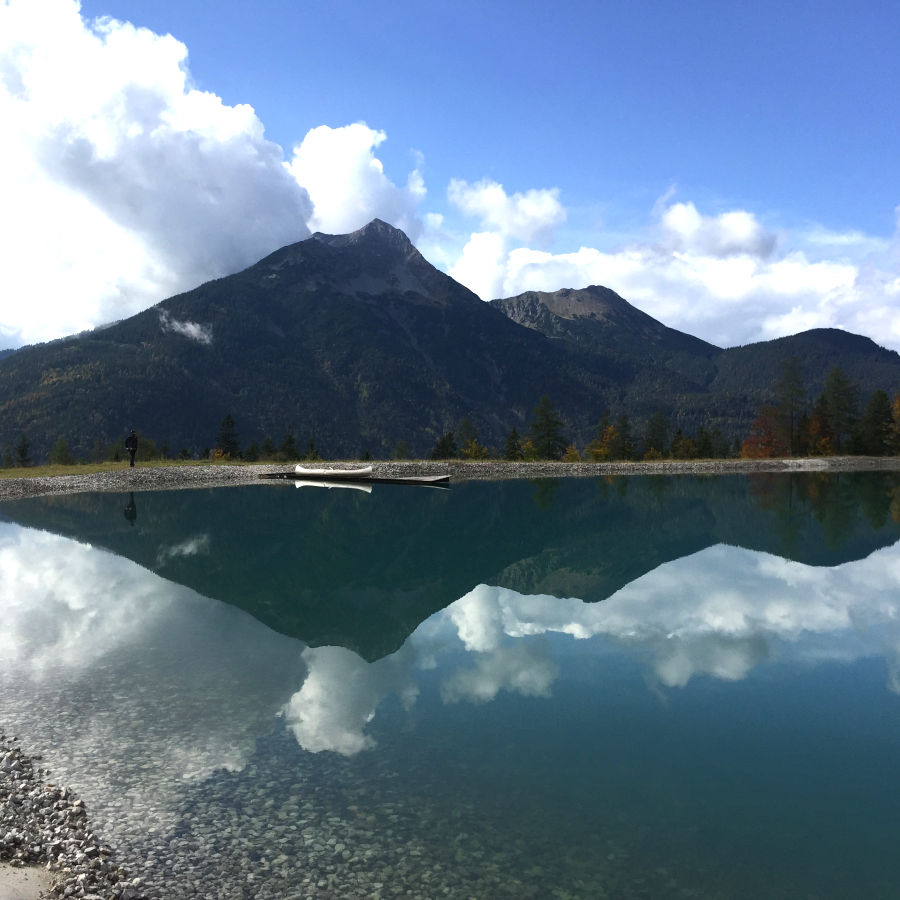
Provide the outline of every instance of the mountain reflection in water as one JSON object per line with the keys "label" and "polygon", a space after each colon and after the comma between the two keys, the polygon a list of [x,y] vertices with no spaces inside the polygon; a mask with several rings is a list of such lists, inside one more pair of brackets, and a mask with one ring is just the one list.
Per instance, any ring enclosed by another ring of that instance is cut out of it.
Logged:
{"label": "mountain reflection in water", "polygon": [[285,483],[204,491],[148,492],[134,495],[135,519],[130,525],[122,514],[127,499],[115,494],[38,498],[0,505],[0,517],[102,546],[201,594],[238,606],[275,630],[313,645],[342,645],[372,662],[397,650],[422,621],[485,582],[521,592],[601,601],[660,565],[722,543],[761,551],[814,566],[829,566],[863,557],[900,539],[900,476],[896,473],[845,473],[771,476],[652,477],[460,484],[445,492],[379,485],[372,492],[295,490]]}
{"label": "mountain reflection in water", "polygon": [[[558,805],[567,841],[588,840],[605,813],[580,807],[576,789],[600,791],[624,822],[706,815],[727,836],[727,803],[746,803],[733,772],[752,773],[756,792],[770,777],[778,809],[805,805],[781,779],[822,755],[810,785],[831,785],[841,759],[862,753],[870,760],[860,778],[887,779],[880,754],[900,733],[900,541],[897,476],[871,476],[634,480],[462,485],[450,491],[303,492],[268,486],[181,492],[39,498],[0,505],[0,724],[43,753],[48,767],[85,796],[100,827],[137,848],[150,832],[166,837],[189,828],[186,810],[223,771],[250,780],[265,744],[286,731],[298,756],[287,767],[299,780],[334,775],[325,759],[363,771],[380,760],[407,773],[411,802],[453,803],[473,792],[472,817],[507,808],[518,810],[501,831],[520,828]],[[809,807],[845,815],[843,792],[830,790]],[[757,747],[747,759],[713,755],[734,728],[734,747]],[[765,816],[740,824],[764,843]],[[854,805],[879,794],[868,782],[854,789]],[[887,814],[870,799],[874,834]],[[383,785],[365,780],[352,804]],[[834,720],[824,741],[818,716]],[[896,776],[877,790],[897,791]],[[781,724],[766,726],[762,709]]]}
{"label": "mountain reflection in water", "polygon": [[[366,729],[386,696],[397,695],[409,709],[418,697],[417,672],[438,669],[443,702],[486,702],[502,691],[549,697],[562,663],[538,637],[553,634],[612,640],[643,661],[650,682],[664,688],[681,687],[698,674],[735,681],[762,663],[886,658],[890,689],[900,686],[900,542],[827,569],[721,543],[656,566],[599,603],[481,583],[415,625],[399,649],[370,662],[349,646],[312,646],[267,628],[254,618],[112,554],[59,537],[6,523],[0,545],[3,677],[42,690],[61,683],[86,684],[97,698],[93,731],[132,716],[115,707],[138,698],[167,713],[153,720],[162,731],[153,753],[185,777],[202,776],[215,767],[238,768],[280,710],[303,748],[353,754],[375,745]],[[495,531],[527,532],[521,542],[529,557],[512,559],[512,543],[499,537],[496,549],[474,548],[469,567],[493,571],[507,582],[551,582],[547,557],[557,561],[559,582],[587,586],[592,593],[610,581],[610,571],[643,570],[677,543],[665,521],[637,536],[645,517],[627,515],[656,495],[653,479],[644,479],[643,491],[628,483],[626,495],[582,482],[553,486],[558,503],[570,491],[564,517],[540,511],[512,527],[503,505],[518,511],[535,497],[531,485],[468,485],[470,494],[493,493],[497,508],[484,504]],[[224,533],[246,539],[258,526],[272,534],[297,494],[262,488],[129,496],[128,508],[140,507],[141,542],[133,543],[134,523],[101,536],[102,514],[121,497],[81,496],[25,501],[5,506],[17,518],[90,534],[109,546],[122,546],[163,574],[187,573],[194,584],[213,583],[242,566]],[[733,502],[736,486],[750,487],[749,503],[720,521],[716,507],[695,498],[716,498],[723,481],[690,478],[661,495],[700,508],[678,514],[680,542],[692,545],[716,531],[733,533],[742,521],[756,542],[773,540],[754,528],[761,510],[773,511],[773,498],[788,497],[794,509],[774,511],[775,521],[791,524],[789,543],[818,561],[823,548],[812,540],[829,516],[799,513],[810,491],[791,482],[735,480],[723,502]],[[384,571],[397,572],[400,593],[411,591],[401,558],[376,569],[375,585],[365,581],[370,572],[352,561],[355,534],[330,554],[343,560],[331,574],[330,603],[340,602],[349,581],[361,595],[389,593]],[[828,550],[837,559],[897,538],[897,527],[886,515],[861,517],[861,503],[841,523],[846,540]],[[259,606],[296,605],[306,588],[298,583],[292,597],[279,596],[285,573],[274,567],[252,587]],[[609,522],[631,526],[609,546],[581,526],[591,521],[612,538]],[[303,550],[309,525],[292,538],[313,583],[324,580]],[[876,475],[884,510],[889,510],[898,480]],[[837,497],[845,514],[849,495],[818,475],[819,492]],[[248,501],[273,503],[276,515],[247,518]],[[206,531],[197,531],[184,510],[201,512],[207,503]],[[865,486],[864,496],[875,496],[867,478],[842,477],[845,484]],[[399,494],[403,510],[431,494]],[[454,524],[473,512],[467,496],[462,511],[449,517]],[[468,541],[485,541],[483,526],[470,529]],[[287,558],[287,573],[300,579],[296,559]],[[97,689],[97,673],[110,684],[105,694]],[[570,523],[561,540],[555,531],[563,520]],[[36,695],[28,705],[39,708],[47,702]],[[180,535],[167,534],[173,522],[180,522]],[[342,615],[354,617],[359,609],[351,604]],[[431,555],[449,554],[446,547],[435,546]],[[630,545],[632,561],[619,558]],[[414,574],[424,567],[413,558]]]}

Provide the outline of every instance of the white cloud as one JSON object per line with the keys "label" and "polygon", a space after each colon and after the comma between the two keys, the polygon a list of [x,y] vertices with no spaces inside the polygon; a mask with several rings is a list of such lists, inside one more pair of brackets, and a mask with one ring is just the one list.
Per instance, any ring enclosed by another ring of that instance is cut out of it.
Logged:
{"label": "white cloud", "polygon": [[303,657],[310,670],[300,689],[290,699],[283,710],[287,723],[301,747],[310,752],[333,751],[349,757],[377,745],[374,740],[364,729],[373,719],[380,703],[391,693],[397,693],[404,697],[407,707],[413,702],[416,692],[409,679],[409,650],[404,650],[373,663],[368,663],[351,650],[335,646],[305,649]]}
{"label": "white cloud", "polygon": [[473,667],[456,669],[441,685],[441,695],[444,702],[453,703],[464,700],[481,704],[493,700],[501,690],[526,696],[549,698],[553,683],[559,675],[559,666],[542,652],[539,645],[528,644],[496,649],[489,653],[477,656]]}
{"label": "white cloud", "polygon": [[227,106],[215,95],[193,89],[186,63],[187,50],[178,40],[108,19],[87,24],[73,0],[11,0],[0,5],[0,118],[5,136],[0,148],[0,192],[5,200],[0,239],[4,252],[3,290],[0,294],[0,343],[13,344],[43,340],[128,316],[178,291],[246,266],[283,244],[306,237],[311,201],[284,165],[281,147],[264,139],[262,124],[248,105]]}
{"label": "white cloud", "polygon": [[[450,272],[484,299],[515,295],[530,290],[548,291],[599,284],[610,288],[662,322],[724,347],[770,339],[817,327],[839,328],[870,336],[886,347],[900,348],[900,235],[892,242],[864,238],[856,231],[843,236],[812,229],[813,239],[803,244],[804,235],[777,236],[747,210],[733,210],[714,216],[701,214],[692,203],[660,203],[644,237],[615,250],[605,251],[590,247],[559,253],[515,245],[499,216],[492,217],[498,228],[472,234]],[[462,209],[487,221],[485,210],[468,195]],[[790,250],[779,250],[780,244],[791,245]]]}
{"label": "white cloud", "polygon": [[182,321],[175,319],[165,310],[159,310],[160,325],[163,331],[180,334],[189,339],[201,344],[208,345],[212,343],[212,327],[189,321]]}
{"label": "white cloud", "polygon": [[[114,823],[117,830],[145,835],[148,827],[170,828],[177,821],[185,781],[200,781],[218,769],[241,770],[254,751],[258,738],[270,732],[275,716],[305,675],[300,642],[274,632],[243,611],[166,580],[124,558],[45,532],[0,522],[0,719],[33,747],[42,747],[47,766],[67,773],[67,779],[86,798],[99,825]],[[203,537],[169,550],[179,553],[201,551]]]}
{"label": "white cloud", "polygon": [[745,255],[766,258],[772,254],[776,245],[776,237],[773,233],[766,231],[753,214],[743,210],[737,210],[714,216],[702,216],[693,203],[674,203],[663,210],[660,223],[661,234],[664,245],[673,252],[691,253],[703,256],[726,257]]}
{"label": "white cloud", "polygon": [[449,268],[449,274],[457,281],[470,289],[483,299],[491,299],[503,296],[505,284],[503,273],[504,263],[508,256],[506,242],[502,235],[489,232],[481,232],[472,234],[457,261]]}
{"label": "white cloud", "polygon": [[448,200],[467,215],[478,217],[484,229],[494,231],[505,238],[542,245],[552,241],[554,230],[565,221],[566,213],[560,202],[558,189],[532,189],[525,192],[508,195],[500,184],[486,180],[471,185],[463,180],[453,179],[448,188]]}
{"label": "white cloud", "polygon": [[313,202],[315,210],[309,226],[314,230],[332,234],[348,233],[358,229],[377,217],[403,230],[412,241],[417,240],[423,228],[417,211],[426,194],[423,177],[417,167],[411,172],[404,187],[398,187],[384,175],[382,162],[375,156],[375,151],[386,138],[386,133],[358,123],[334,129],[323,125],[310,130],[299,145],[295,147],[289,168],[297,182],[306,188]]}
{"label": "white cloud", "polygon": [[541,246],[551,243],[556,228],[565,221],[565,211],[560,202],[558,189],[541,189],[508,195],[500,183],[484,180],[473,185],[454,178],[448,188],[448,200],[467,216],[478,217],[484,230],[470,235],[457,260],[448,267],[448,274],[486,300],[502,296],[505,288],[504,268],[514,242],[534,242]]}
{"label": "white cloud", "polygon": [[208,555],[211,551],[211,536],[207,533],[201,533],[173,545],[168,545],[161,547],[157,555],[156,566],[163,566],[172,559],[183,558],[188,558],[200,555]]}

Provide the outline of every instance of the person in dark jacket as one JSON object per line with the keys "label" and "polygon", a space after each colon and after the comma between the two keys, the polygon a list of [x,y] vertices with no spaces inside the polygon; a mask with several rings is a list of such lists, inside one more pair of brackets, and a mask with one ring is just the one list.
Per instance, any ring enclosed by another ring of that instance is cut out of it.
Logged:
{"label": "person in dark jacket", "polygon": [[135,456],[138,446],[138,441],[137,434],[133,428],[125,440],[125,449],[130,453],[130,467],[134,467],[135,461]]}

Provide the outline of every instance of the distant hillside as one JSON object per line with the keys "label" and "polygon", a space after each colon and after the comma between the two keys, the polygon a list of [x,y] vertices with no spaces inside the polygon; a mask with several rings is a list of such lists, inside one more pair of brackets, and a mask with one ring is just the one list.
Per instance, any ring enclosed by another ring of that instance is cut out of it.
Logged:
{"label": "distant hillside", "polygon": [[325,456],[387,455],[400,440],[416,455],[426,455],[438,437],[467,418],[483,443],[500,449],[511,427],[526,432],[534,406],[545,393],[561,413],[569,439],[584,447],[603,413],[629,412],[637,431],[657,409],[690,434],[700,425],[717,426],[731,439],[743,436],[759,402],[769,399],[781,358],[800,355],[811,395],[820,388],[826,370],[840,364],[868,393],[877,386],[892,394],[900,391],[900,357],[863,338],[838,332],[818,332],[726,351],[658,323],[604,287],[537,293],[487,303],[428,263],[401,232],[377,220],[349,235],[318,235],[281,249],[242,272],[203,285],[111,326],[75,337],[21,349],[0,358],[0,452],[26,434],[34,459],[46,458],[53,443],[63,436],[76,456],[89,456],[95,447],[122,440],[131,426],[176,454],[183,448],[195,455],[213,445],[223,417],[233,415],[242,447],[270,436],[278,445],[289,431],[303,450],[311,439]]}

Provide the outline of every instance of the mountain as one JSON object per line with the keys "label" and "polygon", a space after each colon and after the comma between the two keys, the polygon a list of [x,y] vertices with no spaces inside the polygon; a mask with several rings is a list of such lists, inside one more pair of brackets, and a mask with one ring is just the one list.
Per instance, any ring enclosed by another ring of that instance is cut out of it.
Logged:
{"label": "mountain", "polygon": [[213,445],[221,419],[231,412],[244,446],[270,435],[278,444],[289,430],[302,448],[310,438],[328,455],[388,454],[397,441],[405,440],[413,451],[426,454],[437,438],[467,416],[483,437],[500,441],[514,424],[522,428],[542,392],[565,399],[568,412],[585,429],[603,412],[596,378],[576,365],[563,347],[555,347],[539,334],[520,327],[428,263],[401,232],[377,220],[351,235],[317,235],[279,250],[240,273],[205,284],[114,325],[72,338],[22,349],[0,364],[0,447],[13,444],[24,431],[34,447],[49,448],[59,436],[66,436],[75,454],[89,452],[94,443],[121,440],[131,426],[177,452],[182,446],[194,452]]}
{"label": "mountain", "polygon": [[303,450],[310,439],[327,456],[387,455],[400,440],[416,455],[426,455],[438,437],[468,419],[482,442],[500,448],[512,426],[524,432],[539,398],[548,395],[565,420],[568,438],[583,447],[603,413],[627,411],[638,429],[658,408],[667,413],[673,425],[691,433],[701,424],[720,427],[729,438],[744,436],[757,404],[769,398],[780,360],[797,351],[808,362],[807,387],[818,391],[827,369],[840,363],[867,393],[877,386],[891,393],[900,391],[900,356],[854,335],[818,332],[727,351],[660,324],[605,287],[537,293],[486,303],[426,261],[402,232],[377,219],[351,235],[316,235],[278,250],[242,272],[201,285],[126,320],[70,338],[24,348],[0,358],[0,449],[14,446],[24,432],[35,460],[45,458],[56,439],[64,436],[75,456],[87,456],[109,442],[121,442],[131,426],[176,454],[183,448],[194,454],[214,445],[222,418],[233,415],[242,447],[269,435],[278,445],[289,431]]}
{"label": "mountain", "polygon": [[692,434],[698,426],[718,427],[730,437],[744,436],[760,405],[774,402],[773,387],[783,363],[792,358],[799,360],[810,402],[821,393],[828,371],[839,365],[859,387],[864,401],[876,388],[893,395],[900,391],[900,355],[879,346],[868,338],[835,329],[816,329],[792,336],[725,350],[666,326],[640,311],[607,287],[591,286],[581,290],[564,289],[554,292],[527,292],[511,298],[492,300],[490,304],[514,321],[577,353],[587,353],[627,380],[614,412],[625,410],[638,422],[662,408],[674,425]]}

